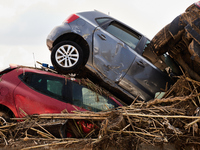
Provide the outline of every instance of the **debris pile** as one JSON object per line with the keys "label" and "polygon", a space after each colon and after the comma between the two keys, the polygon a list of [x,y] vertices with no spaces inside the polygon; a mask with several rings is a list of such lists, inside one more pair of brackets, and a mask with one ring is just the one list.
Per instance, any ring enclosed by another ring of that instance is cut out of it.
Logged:
{"label": "debris pile", "polygon": [[[161,56],[168,53],[173,60],[175,61],[182,67],[186,74],[188,74],[194,79],[198,81],[200,81],[200,72],[199,68],[200,64],[200,51],[199,53],[200,45],[200,25],[199,27],[200,21],[200,7],[199,2],[195,3],[194,3],[187,8],[183,13],[178,16],[171,22],[161,29],[153,38],[148,46],[149,51],[154,51],[157,56]],[[172,69],[176,74],[179,72],[178,69],[173,61],[169,61],[169,59],[165,61]]]}
{"label": "debris pile", "polygon": [[[149,144],[154,146],[169,143],[173,143],[176,147],[183,148],[189,145],[196,149],[200,143],[199,131],[200,111],[200,107],[198,107],[200,103],[200,95],[199,90],[200,86],[200,82],[191,79],[183,75],[179,77],[177,81],[165,94],[162,99],[155,98],[153,101],[146,102],[135,99],[130,106],[124,106],[110,111],[94,113],[95,112],[74,112],[72,115],[65,112],[61,114],[45,114],[28,116],[24,118],[12,118],[15,120],[24,120],[23,122],[9,123],[6,125],[0,127],[0,133],[1,137],[0,141],[1,147],[17,149],[56,148],[65,148],[69,147],[75,149],[79,149],[83,148],[88,149],[104,149],[108,148],[129,149],[139,149],[141,143]],[[85,121],[82,123],[90,128],[90,132],[84,132],[83,133],[80,122]],[[62,131],[73,133],[71,138],[62,137]],[[65,123],[67,123],[66,129],[63,129]]]}

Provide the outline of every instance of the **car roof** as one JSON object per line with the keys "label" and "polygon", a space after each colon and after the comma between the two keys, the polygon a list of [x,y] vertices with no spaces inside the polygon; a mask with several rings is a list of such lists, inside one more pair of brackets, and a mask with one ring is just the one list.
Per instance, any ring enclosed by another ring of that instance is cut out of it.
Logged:
{"label": "car roof", "polygon": [[93,11],[89,11],[76,13],[78,16],[83,18],[87,20],[93,24],[96,24],[94,25],[99,26],[97,22],[96,23],[96,18],[109,18],[114,20],[127,27],[136,32],[142,36],[148,39],[147,37],[146,37],[142,34],[133,28],[122,22],[102,12],[95,10]]}
{"label": "car roof", "polygon": [[[31,72],[40,74],[44,74],[48,75],[55,76],[63,78],[71,79],[69,76],[65,75],[58,74],[50,71],[51,70],[46,70],[43,68],[39,68],[24,66],[17,65],[13,66],[15,65],[9,65],[11,66],[7,68],[1,71],[0,70],[0,75],[2,75],[12,71],[13,70],[17,69],[19,73],[20,72]],[[72,80],[74,80],[73,78]]]}
{"label": "car roof", "polygon": [[111,18],[113,17],[108,16],[108,15],[103,13],[99,11],[98,11],[94,10],[96,11],[91,11],[81,12],[77,13],[77,15],[86,19],[93,23],[93,24],[98,25],[96,21],[94,20],[97,18],[106,17]]}

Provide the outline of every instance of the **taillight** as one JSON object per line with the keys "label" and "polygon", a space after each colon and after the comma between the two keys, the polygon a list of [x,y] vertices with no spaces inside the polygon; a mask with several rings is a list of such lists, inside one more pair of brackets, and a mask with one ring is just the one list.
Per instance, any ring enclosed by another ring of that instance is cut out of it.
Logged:
{"label": "taillight", "polygon": [[195,3],[199,8],[200,6],[200,1],[199,1]]}
{"label": "taillight", "polygon": [[79,18],[79,16],[75,14],[73,14],[69,16],[65,21],[65,22],[70,23]]}

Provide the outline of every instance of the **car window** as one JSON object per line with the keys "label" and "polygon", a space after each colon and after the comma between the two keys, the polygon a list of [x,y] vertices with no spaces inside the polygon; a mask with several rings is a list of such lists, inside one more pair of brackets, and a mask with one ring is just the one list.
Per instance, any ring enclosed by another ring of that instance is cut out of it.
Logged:
{"label": "car window", "polygon": [[110,21],[112,19],[108,18],[97,18],[96,21],[100,26]]}
{"label": "car window", "polygon": [[145,50],[145,49],[148,45],[149,43],[150,45],[150,40],[147,40],[143,51]]}
{"label": "car window", "polygon": [[136,34],[136,33],[129,29],[121,25],[116,22],[112,22],[106,29],[106,31],[113,35],[125,43],[133,49],[135,49],[135,48],[137,45],[140,39],[140,36]]}
{"label": "car window", "polygon": [[27,73],[27,71],[24,77],[23,74],[19,76],[20,79],[31,88],[37,91],[46,95],[60,100],[65,100],[64,95],[63,91],[64,91],[65,80],[66,79],[53,76],[46,75],[34,73]]}
{"label": "car window", "polygon": [[99,25],[100,27],[101,25],[101,28],[105,29],[109,26],[108,25],[114,20],[110,18],[97,18],[96,21]]}
{"label": "car window", "polygon": [[102,111],[114,108],[118,106],[120,106],[111,99],[109,97],[103,96],[85,87],[74,82],[72,84],[72,92],[73,90],[72,99],[72,104],[86,109],[92,111],[96,112],[101,111]]}

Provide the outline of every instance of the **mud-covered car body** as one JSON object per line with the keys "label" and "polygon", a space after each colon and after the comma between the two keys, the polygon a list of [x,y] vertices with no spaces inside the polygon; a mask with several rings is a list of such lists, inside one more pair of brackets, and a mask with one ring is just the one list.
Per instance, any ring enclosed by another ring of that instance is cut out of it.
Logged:
{"label": "mud-covered car body", "polygon": [[61,75],[45,71],[38,69],[23,67],[14,67],[0,72],[0,112],[3,112],[11,117],[23,117],[27,115],[38,114],[56,113],[60,113],[64,110],[70,113],[77,110],[84,111],[96,111],[94,112],[115,108],[123,105],[112,97],[104,94],[101,95],[91,90],[85,86],[80,84],[81,82],[72,78],[68,78]]}
{"label": "mud-covered car body", "polygon": [[176,17],[172,22],[167,25],[156,34],[149,45],[148,48],[152,50],[149,51],[154,51],[158,56],[163,54],[167,52],[169,53],[171,57],[173,57],[182,68],[188,74],[193,78],[199,81],[200,81],[200,68],[199,70],[200,64],[200,11],[200,1],[196,3],[195,3],[188,7],[184,13]]}
{"label": "mud-covered car body", "polygon": [[[117,89],[117,94],[123,98],[126,103],[130,104],[134,98],[138,96],[138,98],[146,101],[154,98],[154,94],[165,89],[167,81],[170,84],[170,79],[165,71],[166,66],[161,57],[154,57],[152,63],[147,59],[151,52],[144,53],[144,50],[146,46],[150,41],[140,33],[121,22],[107,15],[97,11],[92,11],[88,12],[85,12],[74,14],[64,21],[62,25],[55,27],[47,37],[47,45],[51,53],[51,61],[56,70],[62,73],[75,72],[81,71],[84,72],[83,67],[84,66],[91,72],[104,81],[110,89]],[[79,57],[73,58],[78,61],[74,66],[70,68],[71,62],[69,61],[71,58],[70,53],[66,50],[69,45],[73,47],[73,49],[81,49],[81,51],[73,54]]]}

